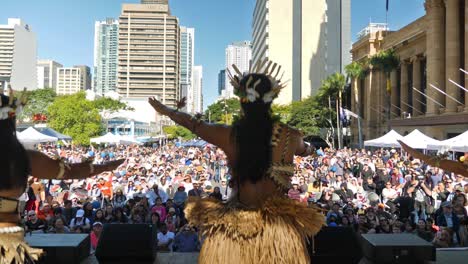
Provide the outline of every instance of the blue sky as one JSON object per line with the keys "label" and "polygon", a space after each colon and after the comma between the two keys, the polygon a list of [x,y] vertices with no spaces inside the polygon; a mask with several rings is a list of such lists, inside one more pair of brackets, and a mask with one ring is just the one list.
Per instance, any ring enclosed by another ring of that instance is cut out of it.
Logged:
{"label": "blue sky", "polygon": [[[119,16],[122,3],[138,3],[138,0],[0,0],[0,24],[6,24],[9,17],[19,17],[29,24],[37,35],[38,45],[38,58],[53,59],[67,66],[82,64],[93,66],[94,21]],[[170,0],[170,7],[173,14],[179,17],[181,25],[195,28],[195,64],[204,66],[204,97],[205,107],[214,101],[217,96],[217,74],[224,66],[224,49],[231,42],[251,39],[251,21],[255,0]],[[385,22],[385,0],[352,0],[351,18],[352,38],[354,40],[357,32],[366,26],[370,22]],[[423,0],[390,0],[390,8],[388,16],[388,22],[392,30],[399,29],[424,14]],[[322,1],[320,0],[306,0],[310,1]]]}

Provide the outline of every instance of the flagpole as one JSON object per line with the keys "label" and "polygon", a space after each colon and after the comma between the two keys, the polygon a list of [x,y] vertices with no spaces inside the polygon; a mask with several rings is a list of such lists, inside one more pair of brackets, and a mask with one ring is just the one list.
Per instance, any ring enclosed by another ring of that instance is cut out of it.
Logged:
{"label": "flagpole", "polygon": [[389,0],[386,0],[386,16],[385,25],[386,23],[387,30],[389,30],[388,21],[388,14],[389,4]]}
{"label": "flagpole", "polygon": [[441,107],[445,107],[444,106],[434,99],[428,96],[420,91],[414,87],[413,86],[413,90],[414,90],[422,95],[433,102]]}
{"label": "flagpole", "polygon": [[435,86],[431,84],[429,84],[430,86],[436,90],[450,99],[454,101],[463,106],[465,105],[463,103],[459,101],[455,98],[443,91]]}

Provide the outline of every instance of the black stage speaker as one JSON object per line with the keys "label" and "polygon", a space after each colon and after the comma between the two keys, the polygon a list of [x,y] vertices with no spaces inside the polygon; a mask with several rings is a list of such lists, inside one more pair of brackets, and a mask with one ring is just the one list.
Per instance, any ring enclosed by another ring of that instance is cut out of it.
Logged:
{"label": "black stage speaker", "polygon": [[100,264],[113,263],[154,263],[156,256],[156,227],[149,224],[105,224],[95,254]]}
{"label": "black stage speaker", "polygon": [[323,227],[319,233],[314,238],[309,240],[309,253],[311,257],[311,263],[315,264],[319,264],[323,263],[328,264],[337,263],[346,264],[357,264],[362,257],[362,253],[359,241],[359,236],[351,227]]}
{"label": "black stage speaker", "polygon": [[364,257],[361,263],[390,264],[390,263],[401,264],[410,264],[425,263],[428,261],[436,261],[436,252],[435,248],[432,244],[413,234],[362,234],[362,245]]}
{"label": "black stage speaker", "polygon": [[89,256],[90,250],[90,238],[88,234],[37,234],[27,234],[25,237],[26,242],[33,248],[40,248],[44,250],[46,254],[37,262],[41,264],[51,264],[60,263],[79,264]]}

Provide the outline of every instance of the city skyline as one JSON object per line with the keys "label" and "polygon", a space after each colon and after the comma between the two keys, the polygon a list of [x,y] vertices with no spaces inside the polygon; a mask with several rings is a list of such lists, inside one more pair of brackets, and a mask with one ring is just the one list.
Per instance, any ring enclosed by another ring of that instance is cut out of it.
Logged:
{"label": "city skyline", "polygon": [[[85,0],[78,2],[51,0],[46,4],[31,0],[23,0],[20,5],[17,1],[5,1],[1,3],[3,11],[0,15],[0,24],[6,23],[9,17],[19,17],[31,25],[37,36],[38,44],[38,59],[49,59],[57,61],[66,66],[81,64],[93,66],[94,22],[110,17],[117,18],[121,12],[121,3],[139,3],[139,0],[107,0],[97,1]],[[204,71],[204,105],[206,106],[214,102],[217,97],[219,71],[224,68],[224,50],[229,43],[239,40],[251,40],[251,24],[255,0],[242,0],[234,2],[207,0],[202,2],[185,0],[170,1],[171,13],[180,18],[180,24],[195,28],[198,33],[195,54],[195,65],[203,65]],[[357,40],[355,35],[370,22],[385,22],[385,1],[352,1],[351,36],[353,41]],[[390,7],[388,17],[389,26],[393,31],[424,15],[424,0],[417,0],[402,4],[402,1],[390,1]],[[44,16],[37,14],[54,13],[54,16]],[[199,19],[202,12],[203,18]]]}

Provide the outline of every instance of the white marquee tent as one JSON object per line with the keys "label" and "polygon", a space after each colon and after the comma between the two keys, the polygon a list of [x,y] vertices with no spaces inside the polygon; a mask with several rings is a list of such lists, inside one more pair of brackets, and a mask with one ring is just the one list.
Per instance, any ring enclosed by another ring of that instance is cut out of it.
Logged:
{"label": "white marquee tent", "polygon": [[441,142],[428,136],[427,136],[421,132],[417,129],[416,129],[407,135],[403,137],[402,142],[403,142],[412,148],[417,149],[427,149],[429,145],[433,144],[432,145],[438,144]]}
{"label": "white marquee tent", "polygon": [[30,127],[25,130],[21,132],[17,133],[17,137],[20,142],[24,144],[30,145],[31,144],[36,144],[50,142],[56,142],[58,139],[56,137],[52,137],[41,133],[32,127]]}
{"label": "white marquee tent", "polygon": [[439,150],[445,150],[461,152],[468,152],[468,131],[465,132],[455,137],[446,140],[440,141],[436,144],[430,144],[428,145],[428,149]]}
{"label": "white marquee tent", "polygon": [[364,142],[364,146],[381,147],[400,147],[399,142],[398,144],[397,140],[401,140],[404,138],[400,134],[393,130],[391,130],[386,134],[381,137],[372,140],[368,140]]}
{"label": "white marquee tent", "polygon": [[116,144],[120,143],[121,137],[117,135],[115,135],[110,132],[109,132],[103,136],[95,138],[92,138],[90,139],[91,143],[101,144],[105,143],[112,144]]}

